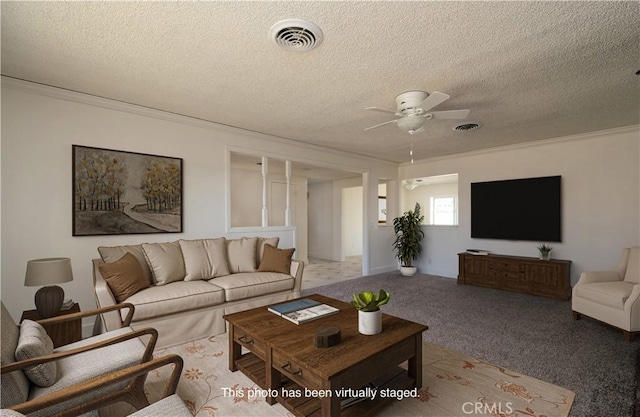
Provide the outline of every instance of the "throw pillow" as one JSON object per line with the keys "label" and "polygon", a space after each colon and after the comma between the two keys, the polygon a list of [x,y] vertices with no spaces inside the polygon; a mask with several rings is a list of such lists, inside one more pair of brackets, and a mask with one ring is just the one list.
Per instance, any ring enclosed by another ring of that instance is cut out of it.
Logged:
{"label": "throw pillow", "polygon": [[206,280],[217,277],[229,275],[226,252],[226,240],[223,236],[222,238],[197,240],[180,240],[179,243],[181,248],[185,266],[185,281],[202,280]]}
{"label": "throw pillow", "polygon": [[179,243],[177,242],[157,243],[149,244],[145,242],[142,246],[146,259],[150,267],[155,285],[164,285],[171,282],[183,280],[185,276],[185,269],[181,249]]}
{"label": "throw pillow", "polygon": [[118,303],[121,303],[134,294],[150,286],[149,282],[145,276],[141,265],[134,255],[130,253],[127,253],[117,261],[110,263],[100,263],[97,267],[107,283]]}
{"label": "throw pillow", "polygon": [[240,239],[227,240],[227,253],[230,273],[255,272],[256,270],[257,237],[249,238],[244,237]]}
{"label": "throw pillow", "polygon": [[264,251],[263,257],[257,272],[277,272],[285,274],[290,274],[291,262],[294,251],[295,253],[295,248],[285,249],[278,249],[266,243]]}
{"label": "throw pillow", "polygon": [[[51,339],[47,334],[45,330],[39,323],[26,319],[20,324],[20,334],[15,354],[16,360],[20,361],[52,354],[54,345]],[[39,386],[48,387],[56,383],[57,373],[56,361],[51,361],[23,369],[29,380]]]}
{"label": "throw pillow", "polygon": [[143,270],[144,275],[150,284],[154,284],[151,271],[147,262],[141,245],[123,245],[125,246],[105,247],[98,247],[98,251],[103,261],[109,263],[116,262],[127,253],[133,254],[139,262]]}
{"label": "throw pillow", "polygon": [[257,247],[257,252],[256,267],[259,267],[260,264],[263,256],[264,250],[265,245],[268,244],[276,248],[278,247],[279,242],[280,238],[278,237],[275,237],[271,238],[258,238]]}

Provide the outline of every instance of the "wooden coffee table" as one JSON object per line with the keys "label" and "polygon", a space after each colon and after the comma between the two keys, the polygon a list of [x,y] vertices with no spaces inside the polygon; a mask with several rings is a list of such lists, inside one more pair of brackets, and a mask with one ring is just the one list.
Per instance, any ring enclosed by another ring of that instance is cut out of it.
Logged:
{"label": "wooden coffee table", "polygon": [[[278,401],[297,416],[361,416],[369,414],[397,398],[395,393],[407,395],[409,389],[422,387],[422,333],[428,326],[383,314],[383,333],[371,336],[358,333],[357,310],[347,303],[319,295],[312,295],[302,298],[310,298],[340,309],[339,313],[298,325],[269,312],[266,306],[224,316],[229,324],[229,367],[231,371],[241,370],[269,395],[265,398],[271,405]],[[339,392],[341,388],[360,389],[375,382],[376,399],[362,401],[343,409]],[[328,348],[315,348],[314,335],[317,328],[326,326],[335,326],[341,329],[341,343]],[[399,366],[407,361],[406,369]],[[249,352],[243,354],[243,347]]]}

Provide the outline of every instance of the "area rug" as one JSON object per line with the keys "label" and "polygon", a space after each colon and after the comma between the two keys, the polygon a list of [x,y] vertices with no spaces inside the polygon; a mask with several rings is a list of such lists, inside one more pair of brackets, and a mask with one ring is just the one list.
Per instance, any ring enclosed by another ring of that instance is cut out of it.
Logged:
{"label": "area rug", "polygon": [[[575,394],[564,388],[529,377],[424,341],[423,348],[423,386],[413,397],[395,400],[377,414],[385,417],[408,416],[491,416],[498,417],[537,416],[568,416]],[[183,356],[184,368],[177,392],[194,415],[202,417],[251,416],[293,416],[290,412],[278,404],[270,406],[265,402],[259,387],[239,371],[233,373],[228,370],[228,335],[223,334],[155,352],[155,357],[173,353]],[[145,388],[148,398],[152,402],[160,398],[170,371],[169,367],[154,372],[148,376]],[[114,417],[116,412],[100,413]]]}

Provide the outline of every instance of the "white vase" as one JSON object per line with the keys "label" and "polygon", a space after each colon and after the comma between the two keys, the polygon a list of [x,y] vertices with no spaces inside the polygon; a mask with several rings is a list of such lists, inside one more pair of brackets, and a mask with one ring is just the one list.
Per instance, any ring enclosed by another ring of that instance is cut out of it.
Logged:
{"label": "white vase", "polygon": [[359,310],[358,313],[359,333],[366,335],[372,335],[379,334],[382,330],[382,311],[380,310],[369,312]]}
{"label": "white vase", "polygon": [[412,276],[416,274],[417,272],[417,267],[413,266],[407,267],[409,266],[401,266],[400,271],[403,276]]}
{"label": "white vase", "polygon": [[551,251],[545,252],[540,251],[540,254],[539,259],[544,260],[550,260],[551,258]]}

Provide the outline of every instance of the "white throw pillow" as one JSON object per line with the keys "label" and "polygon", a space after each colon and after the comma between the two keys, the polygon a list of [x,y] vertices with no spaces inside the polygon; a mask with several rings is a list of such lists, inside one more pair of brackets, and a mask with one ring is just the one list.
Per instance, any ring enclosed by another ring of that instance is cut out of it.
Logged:
{"label": "white throw pillow", "polygon": [[227,240],[227,253],[229,265],[229,269],[231,273],[254,272],[256,271],[257,243],[258,239],[257,237],[249,238],[244,237],[240,239]]}
{"label": "white throw pillow", "polygon": [[185,279],[185,268],[180,245],[176,240],[175,242],[159,243],[144,243],[142,246],[146,259],[150,267],[155,285],[164,285],[173,282]]}
{"label": "white throw pillow", "polygon": [[[52,354],[54,346],[52,341],[44,329],[39,323],[26,319],[20,324],[20,334],[15,354],[16,360],[20,361]],[[29,380],[38,386],[47,387],[52,385],[56,382],[57,374],[57,368],[55,360],[26,368],[24,368],[24,372]]]}
{"label": "white throw pillow", "polygon": [[226,239],[224,237],[215,239],[189,240],[179,240],[179,244],[181,248],[186,272],[185,281],[203,280],[208,280],[212,278],[229,275],[229,270],[226,253]]}
{"label": "white throw pillow", "polygon": [[625,276],[624,281],[629,282],[636,284],[640,284],[640,247],[631,247]]}

